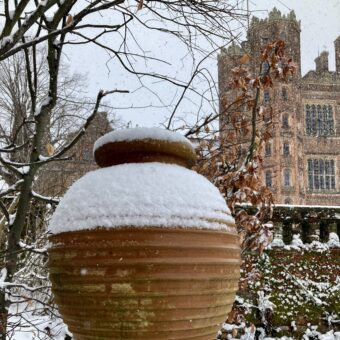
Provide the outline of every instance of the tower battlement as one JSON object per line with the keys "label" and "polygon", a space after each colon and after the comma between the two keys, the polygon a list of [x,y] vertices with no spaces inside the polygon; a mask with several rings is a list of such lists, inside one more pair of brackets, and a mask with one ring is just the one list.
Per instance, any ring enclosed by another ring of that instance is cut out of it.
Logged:
{"label": "tower battlement", "polygon": [[275,6],[269,13],[267,18],[261,19],[255,16],[252,17],[250,25],[250,28],[255,28],[253,27],[261,25],[265,25],[278,21],[285,21],[290,23],[291,24],[297,25],[299,29],[301,25],[301,21],[298,21],[295,14],[294,10],[291,11],[287,14],[282,14]]}

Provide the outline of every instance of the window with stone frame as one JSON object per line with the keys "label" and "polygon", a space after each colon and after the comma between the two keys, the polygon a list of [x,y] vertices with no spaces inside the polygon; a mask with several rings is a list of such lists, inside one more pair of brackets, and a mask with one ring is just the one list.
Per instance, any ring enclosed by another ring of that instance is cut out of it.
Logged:
{"label": "window with stone frame", "polygon": [[265,45],[269,43],[269,37],[267,36],[260,36],[261,41],[261,45]]}
{"label": "window with stone frame", "polygon": [[308,175],[308,188],[311,190],[334,190],[336,185],[335,180],[335,161],[332,159],[307,159]]}
{"label": "window with stone frame", "polygon": [[267,142],[265,145],[265,156],[267,157],[271,156],[272,152],[272,147],[271,142]]}
{"label": "window with stone frame", "polygon": [[305,107],[306,125],[306,134],[316,136],[329,136],[335,134],[334,128],[334,124],[333,109],[332,105],[317,105],[313,104],[311,105],[307,104]]}
{"label": "window with stone frame", "polygon": [[284,179],[283,183],[285,187],[290,187],[291,185],[291,174],[290,169],[284,169],[283,176],[284,174]]}
{"label": "window with stone frame", "polygon": [[88,161],[92,160],[93,158],[91,150],[89,148],[85,148],[82,152],[82,156],[83,160]]}
{"label": "window with stone frame", "polygon": [[284,204],[291,204],[291,202],[292,202],[290,198],[286,198],[284,201]]}
{"label": "window with stone frame", "polygon": [[289,143],[288,142],[284,142],[283,145],[283,154],[284,156],[288,156],[290,153],[289,147]]}
{"label": "window with stone frame", "polygon": [[265,61],[262,66],[262,74],[266,74],[268,71],[269,67],[269,63],[266,61]]}
{"label": "window with stone frame", "polygon": [[289,128],[289,118],[287,113],[286,113],[282,115],[282,128]]}
{"label": "window with stone frame", "polygon": [[266,171],[265,174],[265,183],[267,187],[272,187],[272,172],[270,171]]}
{"label": "window with stone frame", "polygon": [[286,87],[282,87],[282,98],[284,101],[288,101],[288,92]]}
{"label": "window with stone frame", "polygon": [[265,91],[264,92],[264,103],[268,104],[270,101],[270,94],[268,90],[267,90]]}

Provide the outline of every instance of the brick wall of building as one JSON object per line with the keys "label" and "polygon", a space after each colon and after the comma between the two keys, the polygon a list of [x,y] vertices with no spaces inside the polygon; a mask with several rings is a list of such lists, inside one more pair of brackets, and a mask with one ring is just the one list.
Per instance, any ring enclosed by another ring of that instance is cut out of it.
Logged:
{"label": "brick wall of building", "polygon": [[[256,60],[260,52],[260,47],[276,40],[284,40],[286,44],[286,54],[299,64],[297,73],[289,83],[277,84],[267,93],[267,98],[261,98],[261,105],[271,105],[276,113],[274,117],[275,123],[274,137],[271,141],[271,153],[264,156],[264,167],[262,175],[265,183],[266,172],[272,172],[272,189],[277,203],[304,204],[340,205],[340,36],[335,41],[337,71],[331,72],[328,68],[328,52],[322,52],[316,59],[316,69],[301,77],[300,24],[293,11],[287,15],[283,15],[274,8],[269,14],[268,18],[261,20],[253,16],[247,37],[247,41],[240,46],[233,45],[227,49],[222,50],[218,59],[219,84],[220,96],[225,96],[230,103],[235,96],[229,87],[230,71],[237,63],[241,56],[246,53],[252,55],[252,60]],[[221,105],[220,130],[228,125],[228,114],[224,113]],[[333,130],[330,134],[326,128],[330,127],[328,110],[331,106]],[[308,120],[306,109],[307,104],[317,117]],[[253,63],[249,66],[255,75],[259,65]],[[285,182],[285,173],[289,172],[290,181],[288,186]],[[314,124],[311,133],[310,123]],[[311,174],[311,163],[314,168]]]}

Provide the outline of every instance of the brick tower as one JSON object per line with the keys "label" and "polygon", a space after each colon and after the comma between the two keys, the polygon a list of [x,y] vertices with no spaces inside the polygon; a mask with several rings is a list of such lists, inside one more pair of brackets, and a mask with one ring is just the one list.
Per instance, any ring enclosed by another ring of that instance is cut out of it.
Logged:
{"label": "brick tower", "polygon": [[[286,44],[286,54],[292,57],[298,64],[298,71],[293,80],[283,84],[277,84],[272,88],[263,92],[260,104],[264,106],[272,106],[276,115],[274,116],[275,124],[274,136],[265,148],[264,155],[265,159],[263,173],[265,183],[272,188],[277,202],[289,204],[297,204],[302,203],[300,196],[300,185],[303,181],[303,171],[299,171],[299,159],[303,157],[298,153],[299,147],[298,131],[300,118],[298,109],[299,97],[298,85],[301,79],[300,62],[300,24],[297,20],[293,11],[286,16],[282,14],[275,8],[269,13],[269,17],[263,20],[253,17],[247,35],[247,41],[240,46],[234,45],[221,52],[218,62],[219,70],[219,83],[220,95],[226,97],[230,103],[235,97],[232,91],[228,86],[228,79],[230,75],[230,71],[245,52],[252,56],[250,67],[253,74],[258,74],[259,65],[254,63],[258,58],[262,46],[277,40],[285,40]],[[228,124],[226,117],[221,111],[220,125]]]}

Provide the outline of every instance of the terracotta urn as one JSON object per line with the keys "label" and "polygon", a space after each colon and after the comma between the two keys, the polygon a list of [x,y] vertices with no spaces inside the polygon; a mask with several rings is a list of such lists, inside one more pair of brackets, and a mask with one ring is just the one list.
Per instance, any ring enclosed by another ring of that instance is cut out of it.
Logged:
{"label": "terracotta urn", "polygon": [[102,168],[88,173],[71,187],[60,202],[50,223],[49,269],[53,292],[63,319],[76,340],[89,339],[146,339],[183,339],[214,340],[220,325],[225,319],[233,304],[240,271],[240,256],[239,241],[232,218],[223,198],[215,187],[204,177],[189,169],[195,162],[195,152],[189,141],[179,134],[159,129],[140,128],[112,132],[100,138],[94,146],[95,159]]}

